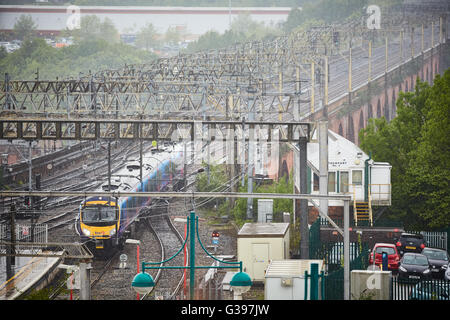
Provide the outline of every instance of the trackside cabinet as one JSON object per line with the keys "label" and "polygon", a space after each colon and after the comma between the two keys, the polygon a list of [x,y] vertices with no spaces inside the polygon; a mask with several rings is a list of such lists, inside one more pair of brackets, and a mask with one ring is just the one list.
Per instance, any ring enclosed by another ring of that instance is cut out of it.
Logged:
{"label": "trackside cabinet", "polygon": [[252,281],[263,282],[265,278],[265,272],[271,260],[282,260],[289,257],[289,223],[246,223],[240,230],[238,234],[237,241],[238,261],[242,261],[244,271],[250,275]]}
{"label": "trackside cabinet", "polygon": [[[323,260],[295,259],[290,259],[288,260],[273,260],[269,265],[265,277],[265,284],[264,288],[265,294],[265,300],[311,300],[311,278],[305,279],[305,271],[307,271],[309,276],[311,273],[311,264],[318,264],[318,274],[325,270]],[[321,284],[322,279],[319,277],[317,286],[318,292],[318,299],[322,299]],[[306,297],[305,296],[305,285],[307,286]]]}

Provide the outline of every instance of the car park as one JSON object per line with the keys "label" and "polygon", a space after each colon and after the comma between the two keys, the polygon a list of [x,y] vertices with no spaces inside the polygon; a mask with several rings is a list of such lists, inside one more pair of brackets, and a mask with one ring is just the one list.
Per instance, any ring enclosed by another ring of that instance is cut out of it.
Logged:
{"label": "car park", "polygon": [[435,248],[425,248],[422,252],[423,255],[427,256],[431,269],[431,273],[433,278],[443,279],[446,270],[447,270],[449,262],[449,257],[448,253],[444,250]]}
{"label": "car park", "polygon": [[[399,267],[400,261],[400,256],[395,245],[387,243],[376,243],[373,249],[369,255],[369,264],[372,265],[382,266],[382,255],[384,251],[387,255],[388,259],[388,270],[397,271]],[[374,258],[374,253],[375,255],[375,261]]]}
{"label": "car park", "polygon": [[406,252],[410,252],[421,253],[424,248],[426,247],[426,243],[422,234],[406,233],[401,233],[400,237],[396,243],[397,250],[398,250],[401,256]]}
{"label": "car park", "polygon": [[410,300],[450,300],[450,285],[444,282],[425,280],[427,281],[422,281],[416,284],[411,290],[409,297]]}
{"label": "car park", "polygon": [[398,274],[399,280],[416,280],[431,279],[431,272],[428,259],[425,255],[416,253],[405,253],[400,261],[400,265],[398,270]]}

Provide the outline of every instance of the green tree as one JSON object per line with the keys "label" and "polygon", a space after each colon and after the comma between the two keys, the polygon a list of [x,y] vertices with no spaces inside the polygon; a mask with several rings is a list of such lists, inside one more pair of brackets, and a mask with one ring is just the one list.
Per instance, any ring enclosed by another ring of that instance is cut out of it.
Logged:
{"label": "green tree", "polygon": [[426,101],[426,107],[425,122],[423,123],[417,147],[411,151],[411,158],[409,170],[407,172],[409,179],[407,187],[411,200],[411,211],[425,220],[430,228],[436,228],[450,226],[450,108],[450,68],[444,74],[442,78],[440,76],[436,77],[433,87],[429,91]]}
{"label": "green tree", "polygon": [[[203,166],[206,170],[196,176],[196,187],[199,192],[219,192],[223,191],[227,189],[228,181],[228,176],[225,165],[218,165],[210,164],[208,167],[206,163],[203,163]],[[205,203],[205,207],[212,207],[215,205],[220,205],[226,200],[222,198],[216,200]],[[208,199],[201,198],[199,202],[202,202]]]}
{"label": "green tree", "polygon": [[166,32],[164,37],[166,42],[169,43],[174,44],[178,43],[181,39],[182,35],[181,34],[176,28],[177,27],[169,27]]}
{"label": "green tree", "polygon": [[13,33],[16,39],[23,40],[28,40],[32,39],[35,33],[37,26],[30,15],[21,15],[14,25],[13,29]]}
{"label": "green tree", "polygon": [[156,35],[156,31],[154,27],[151,23],[149,23],[141,29],[137,35],[136,41],[136,45],[140,48],[144,48],[148,50],[153,47],[157,44]]}
{"label": "green tree", "polygon": [[104,40],[86,40],[64,48],[54,48],[50,46],[42,39],[34,38],[36,39],[24,41],[20,49],[6,55],[0,61],[0,69],[3,74],[8,72],[12,79],[33,80],[36,76],[35,71],[39,68],[39,79],[54,80],[57,76],[59,79],[72,77],[77,78],[82,74],[86,75],[90,71],[94,73],[99,70],[120,68],[127,64],[141,64],[150,62],[156,58],[155,54],[126,45],[122,43],[110,43]]}
{"label": "green tree", "polygon": [[75,42],[79,43],[85,41],[103,40],[110,43],[118,43],[120,38],[119,39],[119,34],[113,23],[110,19],[106,17],[102,22],[98,16],[92,15],[88,15],[86,16],[82,16],[80,23],[80,29],[68,30],[64,30],[63,35],[68,36],[73,36]]}
{"label": "green tree", "polygon": [[370,120],[369,125],[359,133],[362,149],[366,152],[371,152],[375,161],[386,161],[392,164],[391,180],[392,186],[392,206],[389,210],[391,217],[401,220],[410,228],[436,228],[446,226],[450,223],[449,205],[450,201],[448,194],[449,186],[449,158],[450,154],[448,133],[449,129],[449,88],[450,72],[448,69],[441,79],[438,75],[432,88],[426,82],[418,81],[414,92],[400,93],[397,103],[397,116],[389,123],[383,118]]}

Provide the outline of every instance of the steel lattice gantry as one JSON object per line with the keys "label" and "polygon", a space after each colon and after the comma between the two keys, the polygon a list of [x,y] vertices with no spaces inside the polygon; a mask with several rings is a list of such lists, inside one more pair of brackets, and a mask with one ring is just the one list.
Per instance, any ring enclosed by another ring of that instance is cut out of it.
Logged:
{"label": "steel lattice gantry", "polygon": [[263,138],[269,142],[274,141],[275,131],[277,131],[276,142],[292,142],[302,136],[309,142],[311,135],[311,123],[305,122],[278,122],[256,121],[205,121],[183,120],[154,120],[104,119],[66,119],[0,118],[0,139],[13,140],[93,140],[102,139],[106,140],[137,139],[151,141],[170,141],[174,142],[202,140],[206,137],[212,141],[228,141],[232,133],[233,140],[239,131],[240,138],[249,141],[249,130],[255,130],[264,131]]}
{"label": "steel lattice gantry", "polygon": [[[324,70],[328,60],[345,53],[347,44],[358,43],[375,35],[383,37],[388,33],[400,34],[420,23],[435,21],[439,13],[421,10],[420,14],[400,7],[391,12],[383,12],[382,30],[368,30],[363,19],[354,19],[334,25],[317,25],[306,30],[301,30],[269,40],[237,44],[228,48],[200,52],[159,59],[151,63],[142,65],[129,65],[117,70],[106,70],[85,76],[77,80],[33,81],[23,81],[11,80],[7,74],[4,81],[0,82],[0,104],[3,114],[9,117],[63,117],[93,117],[117,118],[121,117],[161,119],[210,117],[216,119],[241,119],[251,111],[262,119],[263,115],[270,115],[272,119],[285,120],[298,119],[308,113],[299,109],[301,102],[311,101],[311,111],[321,108],[319,101],[324,94]],[[330,82],[330,92],[337,96],[344,93],[346,88]],[[341,33],[342,43],[336,47],[332,37],[335,32]],[[300,82],[306,82],[304,87],[312,90],[300,90]],[[319,83],[321,88],[313,90]],[[315,109],[313,104],[319,104]]]}

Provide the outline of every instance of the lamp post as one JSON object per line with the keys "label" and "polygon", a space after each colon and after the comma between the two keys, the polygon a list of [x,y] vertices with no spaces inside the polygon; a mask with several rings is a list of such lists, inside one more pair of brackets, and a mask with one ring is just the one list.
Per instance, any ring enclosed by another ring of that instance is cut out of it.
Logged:
{"label": "lamp post", "polygon": [[[209,253],[202,244],[198,231],[198,217],[195,216],[195,212],[191,210],[189,218],[187,216],[187,234],[182,246],[175,255],[161,262],[142,262],[141,274],[140,272],[133,278],[132,287],[139,293],[145,294],[151,292],[151,291],[155,285],[153,278],[144,270],[153,269],[189,269],[190,273],[190,299],[194,300],[195,272],[196,269],[204,269],[215,268],[219,269],[230,268],[234,269],[239,267],[239,272],[234,275],[230,283],[235,293],[235,298],[242,299],[242,293],[246,292],[250,289],[252,282],[248,274],[244,273],[242,270],[242,261],[232,262],[220,260]],[[196,236],[202,249],[207,253],[207,255],[223,264],[229,264],[230,266],[225,265],[211,266],[195,266],[195,237]],[[189,265],[185,266],[161,266],[161,264],[168,262],[177,256],[183,249],[186,245],[189,238]]]}

